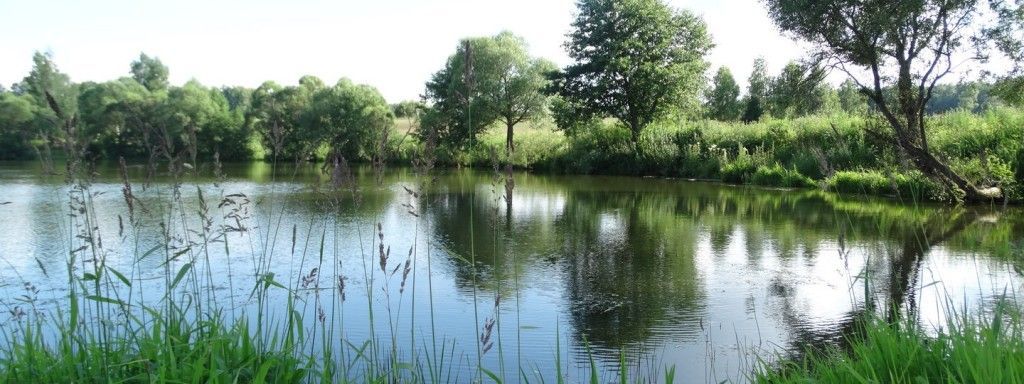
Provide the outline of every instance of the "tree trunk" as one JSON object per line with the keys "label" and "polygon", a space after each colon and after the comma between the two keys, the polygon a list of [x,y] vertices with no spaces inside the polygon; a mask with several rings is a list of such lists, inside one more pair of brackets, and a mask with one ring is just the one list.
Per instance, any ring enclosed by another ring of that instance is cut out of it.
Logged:
{"label": "tree trunk", "polygon": [[875,94],[867,93],[882,110],[895,134],[897,146],[914,164],[920,171],[930,178],[940,183],[947,189],[963,191],[965,202],[984,202],[1002,198],[1002,191],[998,187],[980,188],[954,171],[930,152],[928,144],[922,110],[928,102],[928,96],[915,94],[912,85],[911,66],[909,60],[899,59],[900,65],[897,87],[897,101],[898,113],[902,114],[903,122],[886,108],[885,101],[882,97],[882,90],[878,82],[879,76],[875,72]]}
{"label": "tree trunk", "polygon": [[980,188],[958,174],[928,151],[904,139],[899,139],[899,144],[919,170],[927,176],[941,183],[947,188],[953,188],[962,191],[966,202],[984,202],[1002,198],[1002,191],[999,187]]}
{"label": "tree trunk", "polygon": [[510,159],[514,150],[514,140],[513,142],[514,134],[514,124],[510,122],[506,122],[507,129],[506,142],[506,157]]}
{"label": "tree trunk", "polygon": [[633,121],[635,122],[631,122],[629,127],[631,134],[631,143],[633,147],[634,152],[638,152],[639,148],[640,130],[639,126],[639,122]]}

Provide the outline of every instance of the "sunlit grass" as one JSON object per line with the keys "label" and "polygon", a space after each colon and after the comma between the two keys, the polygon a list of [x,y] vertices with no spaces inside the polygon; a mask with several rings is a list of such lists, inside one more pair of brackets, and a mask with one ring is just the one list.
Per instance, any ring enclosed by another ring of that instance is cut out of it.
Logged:
{"label": "sunlit grass", "polygon": [[835,347],[820,351],[810,351],[805,357],[774,364],[765,362],[754,377],[754,381],[762,383],[1024,383],[1024,332],[1019,313],[1014,313],[1004,304],[998,304],[993,314],[955,314],[933,335],[928,329],[909,320],[899,320],[893,324],[874,317],[864,326],[859,335],[849,336],[849,345],[844,348]]}

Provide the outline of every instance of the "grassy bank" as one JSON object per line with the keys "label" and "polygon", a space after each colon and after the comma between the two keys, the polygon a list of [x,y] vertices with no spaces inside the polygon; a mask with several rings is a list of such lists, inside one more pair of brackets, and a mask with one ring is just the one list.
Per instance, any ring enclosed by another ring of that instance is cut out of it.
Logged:
{"label": "grassy bank", "polygon": [[[517,167],[552,173],[638,175],[720,180],[727,182],[782,187],[821,187],[838,193],[897,196],[902,198],[951,199],[885,143],[864,134],[865,118],[845,115],[803,117],[790,120],[769,120],[751,124],[704,121],[670,120],[654,124],[642,134],[639,145],[634,149],[627,130],[611,121],[605,121],[571,136],[555,131],[549,121],[518,129],[515,139],[517,148],[510,161]],[[996,108],[979,114],[955,112],[929,117],[931,148],[957,171],[976,183],[1001,185],[1013,201],[1024,201],[1024,112],[1016,109]],[[439,158],[443,164],[490,167],[496,157],[504,161],[504,131],[496,128],[480,136],[469,150],[443,152]],[[409,161],[417,144],[407,140],[404,148],[396,149],[398,162]]]}
{"label": "grassy bank", "polygon": [[901,321],[893,324],[877,319],[871,320],[861,326],[858,335],[850,336],[847,346],[811,352],[796,360],[784,360],[780,363],[764,363],[754,377],[755,382],[764,383],[1024,383],[1024,330],[1018,313],[1011,313],[998,306],[994,313],[982,316],[954,315],[934,334],[916,323]]}

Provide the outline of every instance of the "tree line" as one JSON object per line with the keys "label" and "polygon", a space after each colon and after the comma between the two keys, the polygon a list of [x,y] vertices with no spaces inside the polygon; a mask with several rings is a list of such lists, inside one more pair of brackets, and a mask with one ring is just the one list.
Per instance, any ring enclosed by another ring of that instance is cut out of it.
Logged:
{"label": "tree line", "polygon": [[[756,61],[744,93],[726,67],[709,78],[707,55],[715,45],[704,21],[691,11],[671,7],[663,0],[578,0],[578,12],[564,46],[572,62],[561,69],[545,59],[530,56],[525,40],[510,33],[463,39],[438,72],[427,80],[422,100],[389,105],[374,88],[343,79],[332,86],[313,76],[302,77],[296,86],[282,86],[268,81],[255,89],[236,87],[211,88],[192,81],[180,86],[169,86],[167,66],[144,54],[131,64],[129,77],[101,83],[72,83],[45,54],[35,54],[32,72],[10,90],[0,90],[0,148],[5,158],[28,157],[61,140],[55,109],[75,118],[92,156],[160,156],[161,148],[188,148],[191,158],[216,154],[225,159],[247,159],[263,152],[269,157],[308,160],[332,154],[355,160],[381,155],[397,115],[416,121],[418,142],[454,151],[465,150],[479,134],[496,125],[506,130],[505,154],[515,151],[514,131],[523,122],[549,117],[569,136],[591,128],[599,121],[612,120],[629,131],[634,147],[647,127],[667,117],[752,122],[766,117],[789,118],[812,114],[839,112],[871,116],[866,132],[903,152],[921,172],[974,201],[998,196],[998,186],[975,186],[944,164],[928,147],[926,115],[953,109],[980,110],[1000,101],[1014,103],[1023,100],[1019,65],[992,84],[975,81],[946,86],[964,52],[973,50],[972,60],[983,61],[998,52],[1021,64],[1024,8],[1009,0],[925,0],[909,2],[827,0],[810,3],[802,0],[761,0],[780,30],[815,47],[803,62],[790,62],[775,76],[768,75],[763,58]],[[848,79],[835,89],[824,81],[829,71],[841,71]]]}
{"label": "tree line", "polygon": [[[330,151],[353,159],[369,159],[373,147],[393,125],[394,112],[376,89],[343,79],[330,86],[314,76],[301,77],[297,86],[282,86],[269,81],[254,89],[242,87],[207,87],[192,79],[180,87],[168,83],[169,69],[157,58],[143,54],[130,65],[129,76],[106,82],[72,83],[67,74],[61,73],[49,54],[35,53],[31,73],[9,90],[0,90],[0,159],[14,159],[41,156],[65,140],[72,139],[85,143],[85,155],[90,158],[151,158],[156,160],[184,149],[192,162],[217,156],[224,160],[243,160],[261,156],[305,160]],[[77,137],[67,138],[53,106],[67,116],[74,116]],[[56,105],[49,104],[48,94]]]}
{"label": "tree line", "polygon": [[[755,122],[766,116],[781,119],[785,119],[810,115],[843,113],[851,115],[866,115],[877,112],[869,102],[868,98],[861,94],[855,82],[848,79],[835,88],[825,80],[826,72],[818,65],[792,61],[785,65],[779,74],[773,77],[767,73],[766,63],[762,57],[754,60],[753,70],[749,78],[745,94],[741,95],[741,89],[728,67],[720,67],[712,78],[705,97],[704,112],[707,118],[720,121],[732,121]],[[981,81],[965,81],[953,84],[948,83],[936,85],[925,109],[928,114],[937,114],[957,110],[980,112],[1006,103],[994,94],[999,92],[992,83]],[[892,93],[894,89],[885,89],[886,93]]]}

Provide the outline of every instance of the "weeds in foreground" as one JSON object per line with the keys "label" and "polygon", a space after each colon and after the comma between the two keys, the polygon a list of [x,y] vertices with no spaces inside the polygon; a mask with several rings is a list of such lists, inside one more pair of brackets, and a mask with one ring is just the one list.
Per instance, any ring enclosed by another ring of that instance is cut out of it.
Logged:
{"label": "weeds in foreground", "polygon": [[848,349],[830,348],[822,352],[811,353],[801,360],[785,360],[778,364],[763,362],[760,371],[755,374],[754,381],[761,383],[805,383],[816,382],[839,383],[931,383],[948,382],[971,383],[1024,383],[1024,331],[1019,314],[1012,311],[1007,303],[1000,303],[991,314],[969,315],[965,313],[954,314],[935,335],[929,334],[929,330],[914,322],[906,319],[891,323],[875,318],[864,324],[860,334],[851,339]]}

